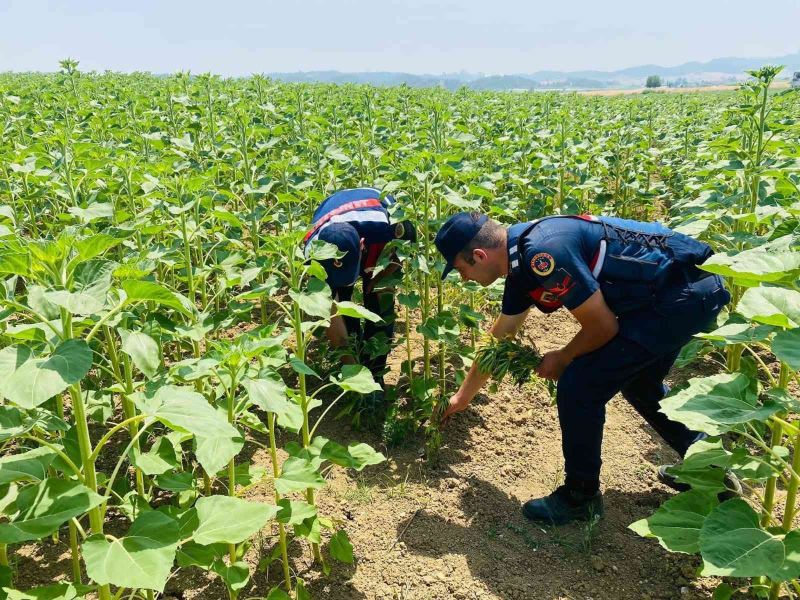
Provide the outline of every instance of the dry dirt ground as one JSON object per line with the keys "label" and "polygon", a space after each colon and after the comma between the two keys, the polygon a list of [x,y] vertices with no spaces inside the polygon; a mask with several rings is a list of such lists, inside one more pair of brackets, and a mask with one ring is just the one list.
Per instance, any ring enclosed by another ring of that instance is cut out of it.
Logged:
{"label": "dry dirt ground", "polygon": [[[551,492],[563,478],[558,419],[545,389],[533,385],[520,389],[504,383],[496,393],[479,395],[468,410],[454,418],[445,433],[438,467],[432,468],[421,455],[422,439],[416,439],[399,448],[382,448],[379,435],[352,431],[346,420],[329,420],[321,428],[321,434],[343,443],[353,440],[367,441],[387,454],[387,463],[368,468],[361,474],[335,467],[329,474],[330,485],[317,495],[321,513],[343,524],[354,546],[355,565],[332,564],[333,572],[325,578],[312,566],[307,545],[292,543],[291,552],[294,572],[308,583],[312,598],[336,600],[445,599],[596,599],[710,598],[715,581],[697,579],[698,558],[667,553],[653,540],[644,540],[626,528],[632,522],[649,515],[672,493],[655,478],[655,466],[676,456],[619,396],[610,403],[605,432],[603,482],[607,515],[596,524],[558,528],[534,526],[519,513],[522,501]],[[69,557],[62,537],[60,545],[28,545],[15,550],[22,585],[41,584],[64,578],[69,571]],[[168,584],[166,598],[220,600],[229,597],[220,580],[197,569],[181,570]],[[526,336],[544,351],[558,347],[578,329],[566,310],[549,315],[530,316]],[[257,570],[240,598],[263,598],[281,577],[275,564],[271,569]],[[255,542],[246,557],[254,567],[276,542],[268,529]],[[269,481],[247,492],[248,499],[275,502]],[[269,467],[267,454],[258,450],[251,460]],[[684,380],[690,373],[672,373],[672,383]]]}

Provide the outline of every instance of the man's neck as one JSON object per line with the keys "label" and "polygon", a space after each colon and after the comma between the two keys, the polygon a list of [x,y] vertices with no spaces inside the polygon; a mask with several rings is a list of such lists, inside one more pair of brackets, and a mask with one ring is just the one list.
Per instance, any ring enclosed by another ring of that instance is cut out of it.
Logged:
{"label": "man's neck", "polygon": [[501,267],[501,277],[507,277],[509,272],[508,240],[508,230],[504,228],[503,233],[504,239],[502,244],[498,247],[502,250],[502,257],[500,257]]}

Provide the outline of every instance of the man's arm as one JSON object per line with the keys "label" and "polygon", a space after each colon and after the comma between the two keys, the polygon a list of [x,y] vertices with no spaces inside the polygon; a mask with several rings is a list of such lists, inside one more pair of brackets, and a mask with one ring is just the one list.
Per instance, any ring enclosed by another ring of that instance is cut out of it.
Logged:
{"label": "man's arm", "polygon": [[[346,326],[342,316],[332,316],[330,324],[326,331],[326,336],[333,348],[346,348],[348,345],[348,336]],[[349,352],[342,355],[341,359],[343,364],[356,364],[356,360],[352,354]]]}
{"label": "man's arm", "polygon": [[[443,425],[450,416],[465,409],[490,377],[489,373],[482,373],[478,370],[477,361],[473,363],[459,389],[451,398],[442,418]],[[495,338],[502,338],[515,335],[526,319],[530,308],[517,315],[509,315],[501,314],[496,320],[489,332]]]}
{"label": "man's arm", "polygon": [[606,304],[601,291],[597,290],[584,302],[576,308],[570,311],[580,323],[581,329],[568,344],[559,350],[549,352],[545,354],[537,372],[540,376],[549,379],[557,380],[572,360],[577,357],[586,354],[603,346],[617,335],[619,328],[617,318]]}

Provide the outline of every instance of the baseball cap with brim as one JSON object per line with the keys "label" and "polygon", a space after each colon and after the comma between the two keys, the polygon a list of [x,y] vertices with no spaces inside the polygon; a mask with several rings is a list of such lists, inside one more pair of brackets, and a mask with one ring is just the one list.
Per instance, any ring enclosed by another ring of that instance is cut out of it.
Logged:
{"label": "baseball cap with brim", "polygon": [[461,212],[454,215],[444,223],[437,233],[435,240],[435,245],[447,262],[442,274],[442,280],[454,269],[454,262],[457,256],[474,238],[486,222],[489,220],[487,216],[482,214],[475,218],[472,213]]}
{"label": "baseball cap with brim", "polygon": [[333,288],[353,286],[358,276],[361,255],[360,246],[360,236],[354,227],[347,223],[333,223],[324,227],[320,232],[317,239],[333,244],[341,251],[345,253],[343,257],[336,259],[328,259],[320,261],[327,274],[327,282]]}

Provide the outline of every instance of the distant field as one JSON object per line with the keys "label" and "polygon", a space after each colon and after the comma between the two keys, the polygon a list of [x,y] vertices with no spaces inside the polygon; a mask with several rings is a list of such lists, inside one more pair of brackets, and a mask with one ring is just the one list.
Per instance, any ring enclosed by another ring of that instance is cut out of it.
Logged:
{"label": "distant field", "polygon": [[[664,87],[655,89],[656,92],[671,93],[701,92],[720,91],[735,91],[739,85],[726,85],[715,85],[681,88],[668,88]],[[593,96],[608,96],[623,95],[640,94],[644,92],[646,88],[636,88],[634,89],[617,89],[589,90],[578,92],[582,95]],[[789,87],[789,81],[779,81],[772,84],[772,89],[785,89]]]}

